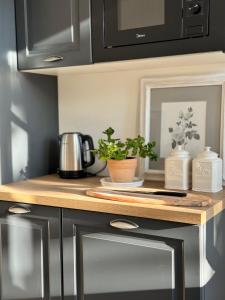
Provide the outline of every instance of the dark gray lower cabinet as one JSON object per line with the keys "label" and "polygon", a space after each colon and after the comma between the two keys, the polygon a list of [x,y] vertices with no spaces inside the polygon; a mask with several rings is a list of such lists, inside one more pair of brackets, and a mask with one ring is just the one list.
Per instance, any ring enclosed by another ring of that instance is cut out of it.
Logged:
{"label": "dark gray lower cabinet", "polygon": [[[63,232],[64,290],[65,300],[225,300],[225,286],[223,282],[225,275],[225,212],[221,213],[203,225],[190,225],[179,223],[113,215],[109,214],[85,212],[65,209],[63,213]],[[127,225],[131,229],[124,229]]]}
{"label": "dark gray lower cabinet", "polygon": [[84,299],[98,300],[103,299],[108,299],[112,300],[121,299],[128,300],[156,298],[160,300],[168,299],[169,300],[182,299],[182,274],[183,270],[182,257],[182,242],[165,239],[158,239],[154,236],[150,237],[142,236],[124,235],[111,232],[103,232],[88,230],[82,229],[78,230],[79,240],[81,244],[80,257],[82,264],[81,268],[83,275],[83,281],[80,292],[84,294]]}
{"label": "dark gray lower cabinet", "polygon": [[[79,299],[86,300],[145,300],[153,299],[162,300],[184,300],[185,287],[184,266],[184,238],[194,246],[195,240],[195,236],[187,240],[190,232],[190,226],[181,225],[155,221],[126,217],[117,216],[108,214],[87,213],[69,210],[63,210],[63,217],[64,285],[65,300],[69,300]],[[197,272],[198,258],[199,255],[197,247],[189,254],[194,257],[189,259],[193,267],[193,276],[198,276]],[[125,226],[130,226],[134,229],[120,229]],[[200,299],[189,296],[189,300]],[[115,225],[120,228],[111,227]],[[198,230],[196,227],[196,234]],[[196,292],[198,295],[198,288]]]}
{"label": "dark gray lower cabinet", "polygon": [[11,203],[1,201],[0,206],[0,300],[168,300],[225,300],[225,287],[223,283],[225,275],[225,212],[221,213],[203,225],[195,226],[178,223],[81,211]]}
{"label": "dark gray lower cabinet", "polygon": [[62,291],[61,286],[61,274],[60,239],[61,235],[60,214],[60,209],[46,207],[36,206],[19,205],[7,202],[1,202],[0,205],[0,300],[60,300]]}

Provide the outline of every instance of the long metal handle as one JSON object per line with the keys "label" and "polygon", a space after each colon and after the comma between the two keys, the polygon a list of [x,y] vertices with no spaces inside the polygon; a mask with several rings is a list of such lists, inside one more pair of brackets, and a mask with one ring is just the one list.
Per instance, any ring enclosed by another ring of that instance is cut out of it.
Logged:
{"label": "long metal handle", "polygon": [[45,59],[44,58],[44,62],[53,62],[62,61],[64,58],[62,56],[54,55],[52,56],[50,56]]}
{"label": "long metal handle", "polygon": [[119,219],[114,220],[110,221],[110,226],[114,228],[121,229],[135,229],[139,228],[139,225],[131,221],[127,220]]}
{"label": "long metal handle", "polygon": [[15,214],[26,214],[31,213],[31,210],[28,208],[20,206],[13,206],[9,208],[8,211],[9,212]]}

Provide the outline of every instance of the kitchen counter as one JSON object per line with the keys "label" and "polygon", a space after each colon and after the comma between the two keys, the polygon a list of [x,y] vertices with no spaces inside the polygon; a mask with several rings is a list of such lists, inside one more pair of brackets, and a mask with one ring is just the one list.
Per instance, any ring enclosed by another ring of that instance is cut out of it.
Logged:
{"label": "kitchen counter", "polygon": [[[178,207],[154,205],[150,204],[130,203],[119,202],[94,198],[85,195],[85,191],[90,188],[94,188],[100,185],[98,177],[75,180],[66,180],[60,179],[56,174],[47,176],[0,186],[0,200],[21,203],[67,208],[88,211],[101,212],[122,215],[169,221],[186,223],[189,224],[203,224],[221,212],[225,207],[225,190],[215,194],[206,194],[212,198],[213,202],[211,206],[198,208],[190,207]],[[154,188],[163,188],[163,183],[146,181],[144,186]]]}

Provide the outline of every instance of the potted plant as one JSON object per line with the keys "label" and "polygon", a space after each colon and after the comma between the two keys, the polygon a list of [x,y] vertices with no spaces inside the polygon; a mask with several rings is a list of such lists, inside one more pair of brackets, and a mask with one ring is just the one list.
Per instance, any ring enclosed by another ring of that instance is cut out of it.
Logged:
{"label": "potted plant", "polygon": [[152,160],[157,160],[157,155],[154,150],[156,143],[154,142],[149,143],[145,144],[145,139],[139,135],[135,138],[127,138],[124,143],[119,139],[113,138],[114,129],[110,127],[103,132],[107,136],[106,140],[102,138],[98,140],[98,148],[94,152],[100,160],[107,161],[107,165],[112,182],[131,182],[134,178],[137,165],[137,158],[144,158],[148,157]]}

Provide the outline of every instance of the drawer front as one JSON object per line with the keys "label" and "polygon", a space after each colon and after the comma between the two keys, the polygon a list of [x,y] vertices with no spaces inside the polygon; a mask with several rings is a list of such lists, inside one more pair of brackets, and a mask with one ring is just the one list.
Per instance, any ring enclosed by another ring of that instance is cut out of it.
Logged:
{"label": "drawer front", "polygon": [[147,222],[149,226],[152,225],[152,229],[149,228],[143,219],[125,217],[105,214],[85,213],[69,210],[63,210],[63,241],[64,283],[64,291],[66,299],[102,300],[127,299],[132,300],[134,299],[145,300],[149,299],[180,300],[184,299],[184,242],[182,238],[171,237],[168,233],[164,236],[159,234],[158,230],[162,232],[165,225],[168,230],[168,224],[163,224],[162,229],[157,228],[161,222]]}
{"label": "drawer front", "polygon": [[61,274],[60,241],[60,209],[37,206],[24,205],[5,202],[1,202],[0,205],[0,297],[1,300],[32,300],[36,299],[49,300],[61,300]]}

